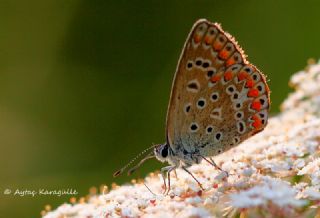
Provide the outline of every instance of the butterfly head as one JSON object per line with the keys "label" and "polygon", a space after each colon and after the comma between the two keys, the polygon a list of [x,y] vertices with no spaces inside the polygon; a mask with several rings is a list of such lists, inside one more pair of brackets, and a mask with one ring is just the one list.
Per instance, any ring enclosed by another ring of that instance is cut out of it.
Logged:
{"label": "butterfly head", "polygon": [[[144,150],[140,153],[134,158],[126,165],[119,170],[114,173],[113,176],[116,177],[120,175],[131,165],[143,155],[147,153],[137,164],[128,170],[128,175],[130,175],[134,172],[147,160],[156,157],[159,161],[172,163],[174,154],[172,150],[169,145],[167,143],[163,144],[154,145]],[[153,151],[149,151],[153,149]]]}
{"label": "butterfly head", "polygon": [[154,152],[155,156],[159,161],[163,162],[168,161],[169,157],[172,155],[172,151],[167,143],[163,144],[160,144],[155,146],[154,148]]}

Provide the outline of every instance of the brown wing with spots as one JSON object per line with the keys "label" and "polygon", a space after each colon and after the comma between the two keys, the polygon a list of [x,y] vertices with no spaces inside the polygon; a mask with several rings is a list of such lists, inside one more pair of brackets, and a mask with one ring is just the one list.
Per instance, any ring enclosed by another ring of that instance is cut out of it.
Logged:
{"label": "brown wing with spots", "polygon": [[264,75],[254,66],[247,61],[243,52],[236,42],[233,37],[223,31],[220,25],[204,20],[199,20],[194,25],[185,43],[176,71],[171,93],[167,117],[167,138],[170,145],[174,150],[182,148],[188,151],[193,151],[198,148],[202,154],[206,156],[211,156],[233,147],[254,134],[264,129],[267,123],[268,113],[270,104],[269,91]]}

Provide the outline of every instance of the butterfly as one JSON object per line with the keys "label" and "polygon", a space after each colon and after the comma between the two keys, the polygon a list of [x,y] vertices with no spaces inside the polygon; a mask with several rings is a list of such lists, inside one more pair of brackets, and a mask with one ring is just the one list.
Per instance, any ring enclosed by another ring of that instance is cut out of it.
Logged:
{"label": "butterfly", "polygon": [[[137,165],[129,170],[127,174],[132,174],[138,167],[148,159],[155,158],[162,162],[168,162],[169,166],[160,169],[164,180],[165,192],[170,189],[170,173],[177,168],[181,168],[192,176],[202,189],[201,184],[188,169],[191,165],[200,163],[203,159],[221,170],[211,158],[228,150],[264,129],[267,124],[270,105],[270,91],[263,73],[246,60],[246,56],[233,37],[224,31],[219,24],[210,22],[205,19],[199,19],[193,26],[184,45],[176,70],[173,82],[166,120],[166,143],[155,145],[145,150],[113,175],[118,176],[139,157],[152,149]],[[168,180],[168,190],[166,182],[166,176]]]}

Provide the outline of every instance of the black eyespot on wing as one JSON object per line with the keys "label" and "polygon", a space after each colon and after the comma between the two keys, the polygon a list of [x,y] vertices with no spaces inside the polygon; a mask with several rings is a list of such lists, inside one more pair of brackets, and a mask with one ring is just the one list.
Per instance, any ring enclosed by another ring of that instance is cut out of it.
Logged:
{"label": "black eyespot on wing", "polygon": [[233,71],[234,71],[238,69],[238,66],[235,66],[230,69]]}
{"label": "black eyespot on wing", "polygon": [[196,63],[197,66],[199,66],[203,63],[202,62],[201,60],[197,60]]}
{"label": "black eyespot on wing", "polygon": [[211,127],[207,127],[207,133],[211,133],[213,130],[214,129],[210,126]]}
{"label": "black eyespot on wing", "polygon": [[256,80],[257,79],[257,75],[254,74],[253,76],[253,80]]}
{"label": "black eyespot on wing", "polygon": [[228,90],[231,94],[234,90],[234,89],[231,85],[228,89]]}
{"label": "black eyespot on wing", "polygon": [[212,99],[213,100],[217,100],[218,99],[218,95],[214,93],[214,95],[213,93],[211,97]]}
{"label": "black eyespot on wing", "polygon": [[258,91],[260,91],[261,93],[262,89],[262,86],[258,85],[260,86],[257,86]]}
{"label": "black eyespot on wing", "polygon": [[247,73],[250,73],[252,71],[251,68],[247,67],[244,69]]}
{"label": "black eyespot on wing", "polygon": [[222,133],[216,133],[215,138],[218,140],[220,140],[222,135],[220,134]]}
{"label": "black eyespot on wing", "polygon": [[207,75],[209,78],[213,76],[212,75],[214,74],[214,71],[213,70],[209,70],[207,73]]}
{"label": "black eyespot on wing", "polygon": [[192,82],[188,84],[188,88],[198,90],[198,88],[199,88],[197,83],[196,82]]}
{"label": "black eyespot on wing", "polygon": [[190,128],[192,131],[196,131],[198,128],[197,123],[196,125],[195,123],[191,125]]}
{"label": "black eyespot on wing", "polygon": [[207,62],[203,62],[202,67],[205,68],[209,67],[210,64]]}
{"label": "black eyespot on wing", "polygon": [[191,107],[189,104],[187,107],[186,105],[185,111],[188,113],[190,111]]}
{"label": "black eyespot on wing", "polygon": [[237,112],[236,114],[237,118],[241,118],[242,117],[242,113],[241,112]]}
{"label": "black eyespot on wing", "polygon": [[200,108],[204,107],[205,105],[205,101],[203,100],[199,100],[197,103]]}
{"label": "black eyespot on wing", "polygon": [[188,62],[190,63],[187,63],[187,68],[190,69],[191,69],[193,65],[192,62]]}
{"label": "black eyespot on wing", "polygon": [[244,131],[244,125],[241,121],[239,124],[239,131],[242,132]]}
{"label": "black eyespot on wing", "polygon": [[233,99],[238,99],[239,96],[238,93],[236,93],[233,95]]}

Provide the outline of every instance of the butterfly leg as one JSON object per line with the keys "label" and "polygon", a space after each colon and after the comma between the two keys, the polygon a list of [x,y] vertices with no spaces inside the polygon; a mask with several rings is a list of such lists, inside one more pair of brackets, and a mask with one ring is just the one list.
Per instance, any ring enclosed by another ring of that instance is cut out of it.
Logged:
{"label": "butterfly leg", "polygon": [[228,178],[229,174],[228,172],[223,170],[216,164],[212,158],[211,156],[210,158],[211,164],[216,168],[219,170],[223,172],[227,175]]}
{"label": "butterfly leg", "polygon": [[227,175],[228,178],[229,174],[228,172],[223,170],[216,164],[212,158],[211,156],[210,159],[210,160],[205,157],[201,155],[202,158],[217,169],[223,172]]}
{"label": "butterfly leg", "polygon": [[193,179],[197,182],[199,186],[202,190],[202,191],[206,190],[202,187],[202,185],[196,178],[186,167],[182,167],[182,169],[188,173],[188,174],[192,176]]}
{"label": "butterfly leg", "polygon": [[[161,170],[161,172],[164,184],[164,190],[163,194],[166,194],[164,195],[168,194],[169,190],[170,192],[170,175],[171,171],[176,169],[176,166],[166,166],[168,167],[163,167]],[[168,181],[168,187],[167,189],[166,180],[166,175],[167,173]]]}
{"label": "butterfly leg", "polygon": [[177,174],[176,169],[174,169],[175,177],[178,178]]}

